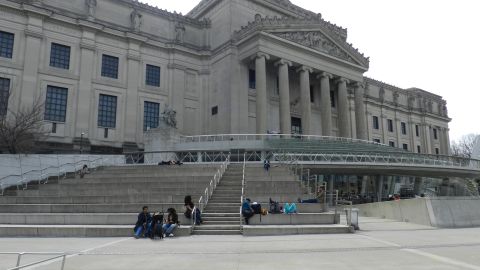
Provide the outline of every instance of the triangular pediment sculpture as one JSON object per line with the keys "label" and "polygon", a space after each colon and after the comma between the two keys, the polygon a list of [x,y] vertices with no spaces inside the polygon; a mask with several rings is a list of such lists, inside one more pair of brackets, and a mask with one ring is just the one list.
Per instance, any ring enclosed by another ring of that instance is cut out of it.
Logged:
{"label": "triangular pediment sculpture", "polygon": [[336,58],[339,58],[355,64],[359,64],[348,53],[338,46],[325,35],[319,31],[290,31],[286,32],[273,32],[269,33],[282,38],[291,41],[327,54]]}

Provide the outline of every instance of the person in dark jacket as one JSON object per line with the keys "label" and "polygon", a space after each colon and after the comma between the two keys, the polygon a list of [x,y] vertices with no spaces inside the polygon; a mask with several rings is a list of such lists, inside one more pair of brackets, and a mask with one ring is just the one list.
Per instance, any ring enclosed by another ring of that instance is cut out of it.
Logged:
{"label": "person in dark jacket", "polygon": [[249,224],[249,220],[254,214],[254,212],[251,206],[251,201],[248,197],[247,200],[246,198],[242,204],[242,215],[245,219],[245,224],[247,225]]}
{"label": "person in dark jacket", "polygon": [[191,219],[193,219],[193,222],[197,225],[199,225],[204,222],[202,221],[200,209],[196,208],[194,204],[190,195],[186,195],[184,199],[184,206],[185,210],[184,214],[186,218]]}
{"label": "person in dark jacket", "polygon": [[178,220],[178,216],[175,209],[173,208],[169,208],[167,211],[168,215],[164,225],[163,226],[164,235],[169,237],[173,237],[174,236],[173,232],[178,225],[179,224]]}
{"label": "person in dark jacket", "polygon": [[141,213],[139,213],[136,224],[134,228],[135,238],[140,238],[141,236],[146,237],[148,236],[146,232],[150,231],[150,226],[152,218],[150,213],[148,211],[148,206],[144,206]]}

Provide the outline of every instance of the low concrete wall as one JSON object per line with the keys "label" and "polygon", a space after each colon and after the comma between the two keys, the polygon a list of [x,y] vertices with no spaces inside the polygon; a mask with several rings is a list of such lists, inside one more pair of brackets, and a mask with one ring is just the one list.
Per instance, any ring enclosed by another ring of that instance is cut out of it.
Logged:
{"label": "low concrete wall", "polygon": [[378,217],[442,228],[476,227],[480,226],[480,198],[464,197],[439,197],[435,198],[420,198],[414,199],[357,205],[353,206],[359,209],[359,215],[373,217]]}

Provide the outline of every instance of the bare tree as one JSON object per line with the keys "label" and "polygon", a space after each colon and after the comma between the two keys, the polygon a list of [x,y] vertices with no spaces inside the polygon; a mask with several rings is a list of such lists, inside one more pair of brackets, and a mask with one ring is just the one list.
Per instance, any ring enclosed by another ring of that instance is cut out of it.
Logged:
{"label": "bare tree", "polygon": [[35,142],[43,139],[46,133],[43,130],[43,110],[44,104],[40,98],[36,98],[33,102],[31,106],[24,106],[15,111],[8,108],[8,98],[9,94],[4,93],[2,97],[0,97],[0,148],[6,149],[10,154],[25,153],[30,153],[35,151]]}
{"label": "bare tree", "polygon": [[468,158],[472,158],[474,148],[476,140],[476,139],[478,135],[472,134],[462,136],[458,141],[452,141],[451,146],[452,155],[455,156]]}

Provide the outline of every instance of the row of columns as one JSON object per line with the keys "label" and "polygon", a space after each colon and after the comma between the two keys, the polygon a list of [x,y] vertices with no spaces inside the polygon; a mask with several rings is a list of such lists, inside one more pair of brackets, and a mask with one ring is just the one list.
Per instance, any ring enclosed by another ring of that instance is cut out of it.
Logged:
{"label": "row of columns", "polygon": [[[256,102],[256,121],[257,133],[266,133],[267,129],[267,99],[266,76],[266,61],[270,59],[269,55],[262,53],[258,53],[255,58],[256,76],[256,89],[257,93]],[[280,58],[274,65],[278,67],[279,83],[280,109],[280,130],[282,134],[291,134],[290,96],[289,85],[289,68],[293,64],[289,61]],[[299,74],[300,78],[300,102],[301,106],[303,135],[312,135],[311,122],[310,85],[310,74],[314,73],[311,67],[301,66],[296,70]],[[330,80],[334,76],[326,72],[321,72],[315,78],[320,79],[321,97],[321,114],[322,136],[332,136],[332,118],[330,88]],[[350,81],[344,78],[340,78],[335,81],[338,88],[338,112],[339,136],[348,138],[352,137],[349,110],[347,85]],[[367,127],[365,114],[364,95],[364,89],[362,83],[355,83],[355,110],[356,130],[357,138],[367,140]]]}

